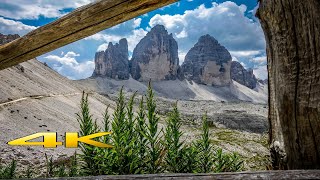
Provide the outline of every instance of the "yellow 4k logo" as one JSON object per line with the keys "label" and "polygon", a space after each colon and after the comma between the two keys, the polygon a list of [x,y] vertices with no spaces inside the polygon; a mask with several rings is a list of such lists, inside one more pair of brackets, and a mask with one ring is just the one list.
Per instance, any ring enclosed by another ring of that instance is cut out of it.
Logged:
{"label": "yellow 4k logo", "polygon": [[[51,132],[46,132],[44,133],[38,133],[34,134],[24,137],[8,142],[9,145],[18,146],[42,146],[45,148],[56,148],[57,146],[61,146],[64,144],[61,142],[57,142],[57,133]],[[65,138],[65,147],[68,148],[76,148],[78,147],[78,143],[80,142],[98,147],[103,148],[112,148],[112,146],[107,144],[103,143],[93,140],[95,138],[111,134],[111,132],[101,132],[81,137],[78,137],[78,133],[74,132],[67,132]],[[35,139],[40,137],[44,137],[42,142],[30,142],[30,140]]]}

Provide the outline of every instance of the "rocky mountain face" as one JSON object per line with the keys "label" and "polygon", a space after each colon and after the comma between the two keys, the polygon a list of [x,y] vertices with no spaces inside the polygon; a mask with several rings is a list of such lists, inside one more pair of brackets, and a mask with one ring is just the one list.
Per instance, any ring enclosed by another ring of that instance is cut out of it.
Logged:
{"label": "rocky mountain face", "polygon": [[167,30],[161,25],[157,25],[152,28],[150,32],[140,41],[136,47],[133,52],[133,56],[131,62],[131,74],[134,79],[141,81],[148,81],[151,79],[152,81],[169,80],[173,80],[177,78],[177,73],[179,66],[178,49],[178,45],[174,38],[173,38],[172,34],[168,34]]}
{"label": "rocky mountain face", "polygon": [[4,35],[0,33],[0,45],[2,45],[10,42],[20,37],[18,34],[10,35],[12,34],[6,35]]}
{"label": "rocky mountain face", "polygon": [[268,79],[262,80],[263,79],[258,79],[258,82],[264,85],[268,85]]}
{"label": "rocky mountain face", "polygon": [[129,70],[128,49],[128,44],[126,39],[121,39],[118,43],[114,45],[110,42],[107,49],[103,52],[97,52],[95,56],[95,69],[93,73],[93,77],[101,76],[104,77],[110,77],[110,78],[122,80],[129,79]]}
{"label": "rocky mountain face", "polygon": [[109,43],[108,48],[104,51],[95,53],[95,69],[92,77],[107,77],[119,80],[128,80],[131,74],[133,79],[144,82],[151,81],[173,80],[177,79],[181,80],[185,79],[193,81],[199,84],[214,86],[228,86],[232,81],[232,79],[249,88],[254,89],[257,83],[257,79],[254,75],[252,69],[247,70],[238,62],[231,62],[232,57],[227,49],[223,46],[213,37],[209,35],[202,36],[194,46],[187,54],[183,65],[179,67],[178,45],[172,35],[168,33],[164,26],[160,25],[156,25],[135,47],[131,61],[128,60],[128,44],[126,39],[122,39],[116,44]]}
{"label": "rocky mountain face", "polygon": [[253,69],[250,69],[246,70],[240,63],[236,61],[232,61],[231,64],[231,78],[241,84],[248,87],[248,88],[253,89],[256,87],[257,83],[257,79],[253,73]]}
{"label": "rocky mountain face", "polygon": [[231,66],[231,61],[232,57],[226,48],[219,44],[217,40],[213,37],[209,35],[203,35],[195,45],[187,54],[184,62],[182,66],[182,70],[184,75],[186,79],[195,81],[196,82],[202,84],[217,86],[222,86],[229,85],[231,82],[230,70]]}

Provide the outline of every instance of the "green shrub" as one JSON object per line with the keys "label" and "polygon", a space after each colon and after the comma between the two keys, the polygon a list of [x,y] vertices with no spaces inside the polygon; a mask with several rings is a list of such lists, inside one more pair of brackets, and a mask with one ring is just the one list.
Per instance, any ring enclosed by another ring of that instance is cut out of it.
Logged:
{"label": "green shrub", "polygon": [[[152,174],[165,172],[180,173],[199,173],[220,172],[239,171],[243,169],[243,162],[237,154],[233,153],[225,153],[219,148],[214,148],[209,139],[209,127],[206,113],[202,119],[202,133],[200,139],[190,143],[180,140],[183,134],[181,130],[182,120],[176,103],[168,114],[165,131],[159,128],[159,122],[160,118],[157,111],[157,106],[154,97],[154,93],[149,82],[148,90],[146,96],[146,102],[142,96],[136,114],[133,109],[136,95],[135,92],[126,103],[123,89],[120,90],[116,103],[116,108],[111,117],[108,113],[108,107],[103,115],[104,126],[103,130],[106,132],[112,131],[112,135],[97,139],[95,139],[113,145],[113,149],[93,147],[89,145],[80,145],[81,152],[80,159],[82,165],[80,168],[82,174],[89,175],[114,174],[141,174],[148,173]],[[83,94],[81,101],[81,110],[77,115],[80,126],[80,135],[85,136],[99,131],[99,128],[90,113],[88,103],[88,95]],[[79,174],[76,169],[71,166],[68,175],[73,176]]]}
{"label": "green shrub", "polygon": [[0,164],[0,179],[14,179],[16,176],[16,170],[17,164],[16,160],[12,160],[10,164],[6,166],[2,167],[2,164]]}
{"label": "green shrub", "polygon": [[159,117],[156,111],[156,105],[154,97],[154,93],[151,86],[151,82],[149,82],[146,100],[146,116],[148,123],[145,136],[147,140],[146,165],[146,172],[152,174],[159,173],[163,171],[163,169],[161,165],[163,160],[164,154],[163,149],[164,151],[164,149],[161,142],[162,137],[161,137],[160,133],[162,130],[161,128],[160,132],[158,128],[159,121]]}
{"label": "green shrub", "polygon": [[70,158],[70,167],[68,172],[68,176],[71,177],[79,176],[78,175],[78,161],[77,154],[75,151],[74,155]]}
{"label": "green shrub", "polygon": [[243,169],[243,162],[240,158],[240,156],[236,153],[223,153],[222,148],[221,150],[220,148],[215,151],[214,164],[214,172],[233,172],[242,171]]}
{"label": "green shrub", "polygon": [[137,163],[138,168],[139,166],[137,173],[143,174],[147,172],[146,166],[147,167],[146,162],[147,142],[146,133],[147,125],[145,112],[144,105],[144,98],[142,97],[139,104],[139,108],[138,113],[136,119],[135,129],[135,133],[137,133],[136,147],[138,150],[138,158],[140,159]]}
{"label": "green shrub", "polygon": [[186,155],[188,154],[188,150],[185,146],[185,143],[180,139],[183,134],[180,129],[181,125],[181,120],[179,112],[177,107],[177,103],[175,103],[175,104],[172,111],[170,112],[166,122],[167,126],[165,132],[165,136],[164,134],[165,139],[164,144],[165,144],[166,154],[165,158],[166,166],[167,171],[174,173],[179,173],[184,172],[185,169],[188,164],[184,164]]}
{"label": "green shrub", "polygon": [[207,119],[207,115],[206,112],[202,119],[202,131],[201,138],[198,142],[197,144],[198,150],[197,160],[198,166],[197,172],[203,173],[207,173],[212,172],[214,161],[213,151],[213,147],[211,143],[210,144],[209,133],[209,127]]}
{"label": "green shrub", "polygon": [[[77,120],[79,123],[80,127],[79,136],[85,136],[96,133],[99,131],[99,127],[97,125],[96,121],[93,121],[92,116],[89,109],[88,94],[83,93],[80,106],[80,112],[76,114],[77,116]],[[98,155],[99,148],[89,145],[82,143],[81,142],[80,147],[80,148],[82,152],[80,155],[83,161],[81,169],[83,174],[86,175],[99,175],[99,167],[94,159],[98,159],[95,157],[100,155],[99,153]]]}

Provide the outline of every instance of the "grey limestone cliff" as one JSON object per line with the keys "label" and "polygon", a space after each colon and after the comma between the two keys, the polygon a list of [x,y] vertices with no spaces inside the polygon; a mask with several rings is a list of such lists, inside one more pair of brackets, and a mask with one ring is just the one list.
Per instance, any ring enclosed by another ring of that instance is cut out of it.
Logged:
{"label": "grey limestone cliff", "polygon": [[200,37],[199,41],[195,44],[193,48],[190,49],[185,58],[182,68],[183,74],[186,79],[195,81],[197,83],[216,86],[225,86],[230,84],[231,82],[230,72],[231,62],[232,57],[226,48],[219,44],[217,40],[213,37],[209,35],[205,35]]}
{"label": "grey limestone cliff", "polygon": [[129,71],[128,50],[128,44],[126,39],[121,39],[118,43],[114,45],[110,42],[107,49],[106,50],[101,52],[97,52],[95,56],[95,69],[92,76],[95,77],[99,76],[122,80],[129,79]]}
{"label": "grey limestone cliff", "polygon": [[169,80],[173,80],[177,78],[177,74],[179,66],[178,49],[178,45],[174,38],[173,38],[172,34],[168,34],[167,30],[161,25],[157,25],[152,28],[150,32],[140,41],[136,47],[133,52],[133,56],[131,62],[131,74],[134,79],[141,81],[147,81],[151,80],[154,81]]}
{"label": "grey limestone cliff", "polygon": [[249,87],[247,88],[253,89],[256,87],[257,83],[257,79],[253,73],[253,69],[249,68],[251,69],[246,70],[240,63],[236,61],[232,61],[231,66],[231,78],[237,82],[243,85]]}

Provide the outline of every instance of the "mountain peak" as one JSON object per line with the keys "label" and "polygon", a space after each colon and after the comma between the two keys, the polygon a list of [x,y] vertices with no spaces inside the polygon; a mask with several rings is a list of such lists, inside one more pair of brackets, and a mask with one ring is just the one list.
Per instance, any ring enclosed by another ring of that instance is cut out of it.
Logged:
{"label": "mountain peak", "polygon": [[217,40],[212,36],[208,34],[201,36],[198,41],[199,44],[204,44],[209,45],[213,46],[211,45],[221,46]]}
{"label": "mountain peak", "polygon": [[97,52],[95,56],[95,69],[93,75],[94,77],[97,76],[107,77],[117,79],[129,79],[129,71],[128,50],[128,44],[126,39],[121,39],[119,42],[114,45],[111,41],[108,45],[108,48],[103,52]]}
{"label": "mountain peak", "polygon": [[140,81],[149,81],[150,79],[153,81],[168,80],[172,80],[177,78],[177,73],[179,66],[178,49],[178,45],[171,33],[170,36],[167,31],[163,25],[155,25],[151,30],[137,45],[133,52],[133,55],[131,63],[131,73],[133,78]]}
{"label": "mountain peak", "polygon": [[164,26],[162,25],[157,24],[157,25],[154,26],[150,31],[150,33],[164,33],[168,34],[168,33]]}
{"label": "mountain peak", "polygon": [[10,42],[20,37],[18,34],[11,34],[5,35],[0,33],[0,45],[2,45]]}
{"label": "mountain peak", "polygon": [[232,58],[230,54],[226,48],[219,44],[219,42],[213,37],[208,34],[207,35],[201,36],[198,41],[194,46],[194,47],[190,49],[185,58],[185,60],[182,66],[184,76],[188,79],[202,84],[218,86],[225,86],[231,84],[230,70],[231,62],[230,64]]}

